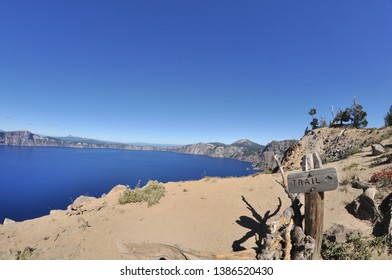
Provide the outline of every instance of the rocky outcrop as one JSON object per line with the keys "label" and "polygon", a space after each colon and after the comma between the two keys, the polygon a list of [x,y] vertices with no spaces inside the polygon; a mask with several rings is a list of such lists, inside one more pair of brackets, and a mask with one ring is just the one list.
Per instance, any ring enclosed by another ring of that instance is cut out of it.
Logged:
{"label": "rocky outcrop", "polygon": [[3,225],[13,224],[16,223],[14,220],[7,218],[5,218],[3,222]]}
{"label": "rocky outcrop", "polygon": [[383,146],[379,144],[373,144],[371,145],[372,149],[372,155],[375,156],[381,155],[385,153],[385,150]]}
{"label": "rocky outcrop", "polygon": [[282,141],[273,141],[268,144],[267,145],[259,154],[259,161],[258,165],[261,169],[266,170],[273,170],[277,166],[274,157],[275,153],[277,155],[279,160],[282,160],[286,151],[291,147],[298,141],[296,140],[286,140]]}
{"label": "rocky outcrop", "polygon": [[379,143],[386,139],[392,137],[392,127],[390,127],[379,129],[367,129],[345,128],[342,127],[338,128],[324,128],[316,129],[303,136],[298,143],[294,145],[287,153],[282,162],[285,169],[288,170],[299,169],[300,165],[301,159],[306,153],[318,152],[324,162],[331,162],[340,160],[359,152],[364,148],[369,146],[374,143]]}

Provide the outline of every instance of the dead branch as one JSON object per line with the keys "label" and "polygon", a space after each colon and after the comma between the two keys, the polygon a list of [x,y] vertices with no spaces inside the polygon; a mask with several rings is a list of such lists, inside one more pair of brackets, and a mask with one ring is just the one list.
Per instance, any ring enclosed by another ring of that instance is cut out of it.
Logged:
{"label": "dead branch", "polygon": [[292,243],[291,242],[291,231],[294,223],[292,218],[290,221],[285,231],[285,241],[284,256],[284,260],[290,260],[291,256]]}
{"label": "dead branch", "polygon": [[285,174],[284,169],[279,160],[276,154],[275,153],[274,158],[279,168],[282,178],[282,183],[279,183],[283,188],[286,193],[291,201],[294,202],[295,198],[296,200],[296,196],[295,194],[291,194],[288,190],[288,186],[287,181]]}
{"label": "dead branch", "polygon": [[279,168],[281,174],[284,187],[286,188],[288,187],[286,178],[285,173],[283,167],[280,162],[277,155],[275,153],[274,158]]}
{"label": "dead branch", "polygon": [[294,211],[291,207],[287,207],[289,208],[286,208],[280,217],[276,220],[272,222],[268,225],[268,229],[269,233],[273,234],[280,230],[283,226],[287,226],[290,222],[292,219],[294,215]]}

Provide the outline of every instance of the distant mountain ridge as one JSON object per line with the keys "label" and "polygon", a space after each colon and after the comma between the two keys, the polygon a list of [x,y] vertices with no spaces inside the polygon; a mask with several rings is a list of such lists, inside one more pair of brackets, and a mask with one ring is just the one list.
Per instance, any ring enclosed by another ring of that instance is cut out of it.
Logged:
{"label": "distant mountain ridge", "polygon": [[259,162],[259,154],[264,147],[261,145],[245,139],[238,140],[230,145],[228,145],[221,143],[202,143],[180,146],[142,146],[108,142],[104,141],[71,136],[65,137],[54,137],[42,136],[32,133],[29,131],[12,131],[10,132],[0,131],[0,145],[21,146],[40,146],[59,147],[82,148],[107,148],[132,150],[155,151],[166,151],[197,155],[206,155],[211,157],[224,158],[230,158],[250,162],[255,165]]}
{"label": "distant mountain ridge", "polygon": [[173,147],[169,147],[168,150],[181,153],[197,155],[207,155],[212,157],[225,158],[231,158],[250,162],[255,165],[257,164],[258,160],[258,154],[265,147],[246,139],[242,139],[233,143],[229,145],[217,142],[192,144],[183,146]]}
{"label": "distant mountain ridge", "polygon": [[32,133],[29,131],[14,131],[6,132],[2,131],[4,132],[0,132],[0,145],[19,146],[38,146],[59,147],[82,148],[108,148],[117,149],[140,150],[155,150],[155,147],[147,146],[137,146],[121,144],[99,143],[98,139],[95,143],[91,143],[77,141],[73,141],[60,139],[53,137],[43,136]]}
{"label": "distant mountain ridge", "polygon": [[84,138],[70,135],[68,136],[60,137],[48,136],[50,137],[66,141],[76,142],[92,144],[113,144],[122,145],[123,143],[114,142],[101,140],[92,139],[88,138]]}

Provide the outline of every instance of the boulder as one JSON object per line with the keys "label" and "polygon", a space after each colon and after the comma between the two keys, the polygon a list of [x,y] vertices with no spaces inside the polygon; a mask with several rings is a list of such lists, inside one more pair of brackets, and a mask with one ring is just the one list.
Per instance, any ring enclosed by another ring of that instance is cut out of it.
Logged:
{"label": "boulder", "polygon": [[97,198],[89,196],[82,196],[84,195],[80,196],[74,201],[72,205],[81,205],[87,203],[85,202],[89,202],[97,199]]}
{"label": "boulder", "polygon": [[370,188],[372,188],[372,185],[361,181],[356,179],[351,182],[352,187],[356,189],[361,189],[365,191]]}
{"label": "boulder", "polygon": [[383,219],[382,223],[383,231],[382,229],[382,234],[387,234],[392,241],[392,193],[390,193],[382,202],[380,205],[380,210],[382,214]]}
{"label": "boulder", "polygon": [[369,188],[365,190],[363,194],[356,198],[352,203],[347,206],[349,211],[352,214],[357,218],[363,220],[368,220],[374,222],[379,216],[379,212],[374,200],[374,197],[377,191],[373,188]]}
{"label": "boulder", "polygon": [[119,194],[123,192],[128,189],[126,186],[122,185],[118,185],[111,189],[111,191],[104,197],[111,197],[116,196],[117,198],[118,194]]}
{"label": "boulder", "polygon": [[379,144],[373,144],[371,145],[372,149],[372,155],[375,156],[381,155],[385,153],[385,150],[383,146]]}
{"label": "boulder", "polygon": [[392,163],[392,154],[391,154],[387,156],[386,164],[387,163]]}
{"label": "boulder", "polygon": [[13,220],[8,218],[5,218],[3,224],[4,225],[17,223]]}
{"label": "boulder", "polygon": [[51,210],[50,213],[50,215],[58,215],[63,214],[67,211],[61,210]]}

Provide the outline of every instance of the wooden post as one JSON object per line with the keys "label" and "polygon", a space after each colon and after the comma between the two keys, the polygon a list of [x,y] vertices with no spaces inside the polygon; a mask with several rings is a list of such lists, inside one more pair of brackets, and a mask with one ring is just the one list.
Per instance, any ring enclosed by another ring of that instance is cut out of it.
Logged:
{"label": "wooden post", "polygon": [[[324,211],[324,192],[311,192],[309,193],[305,193],[305,234],[309,235],[315,239],[315,247],[314,252],[311,257],[313,260],[322,258],[320,254],[322,242],[323,233]],[[315,169],[322,168],[322,164],[320,156],[316,153],[311,153],[303,157],[302,162],[302,167],[303,171],[307,171]]]}

